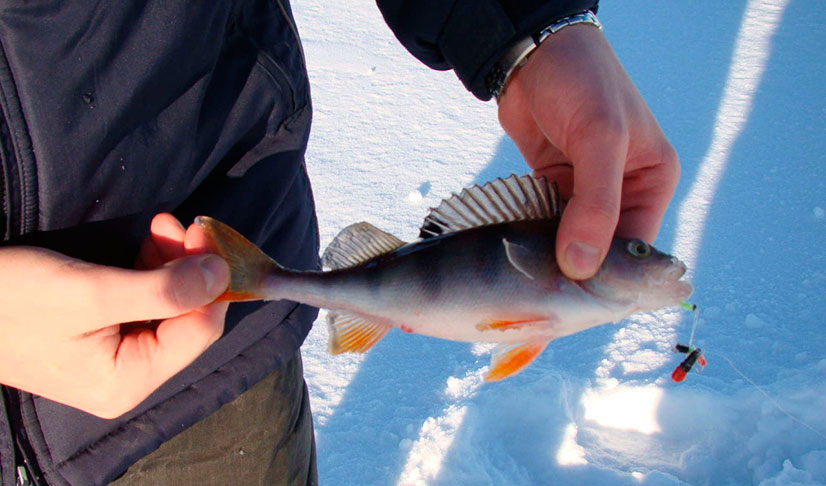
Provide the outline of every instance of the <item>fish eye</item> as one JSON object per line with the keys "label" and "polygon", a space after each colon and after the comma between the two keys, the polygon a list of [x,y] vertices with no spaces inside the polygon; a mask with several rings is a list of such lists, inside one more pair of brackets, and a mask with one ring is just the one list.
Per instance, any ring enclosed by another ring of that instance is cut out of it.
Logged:
{"label": "fish eye", "polygon": [[633,256],[637,258],[645,258],[651,255],[651,249],[649,245],[645,242],[641,240],[637,239],[628,242],[627,248],[629,253]]}

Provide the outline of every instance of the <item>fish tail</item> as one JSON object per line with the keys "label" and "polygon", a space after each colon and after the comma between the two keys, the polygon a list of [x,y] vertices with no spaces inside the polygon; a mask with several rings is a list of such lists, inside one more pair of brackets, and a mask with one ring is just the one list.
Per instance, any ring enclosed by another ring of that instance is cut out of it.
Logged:
{"label": "fish tail", "polygon": [[198,225],[205,231],[211,250],[226,260],[230,268],[231,278],[227,290],[215,300],[234,302],[260,300],[276,300],[280,297],[272,295],[278,291],[273,286],[273,276],[290,274],[291,272],[276,262],[238,232],[226,225],[212,218],[205,216],[197,216],[194,223]]}

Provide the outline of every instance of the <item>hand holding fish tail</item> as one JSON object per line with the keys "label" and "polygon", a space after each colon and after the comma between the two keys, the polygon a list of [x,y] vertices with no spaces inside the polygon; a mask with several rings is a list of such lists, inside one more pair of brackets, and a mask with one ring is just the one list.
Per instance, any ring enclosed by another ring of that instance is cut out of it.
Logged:
{"label": "hand holding fish tail", "polygon": [[563,200],[568,202],[557,236],[557,259],[563,272],[570,278],[581,280],[593,276],[606,255],[613,235],[653,241],[679,178],[678,158],[650,111],[619,62],[601,31],[589,25],[572,25],[550,36],[510,78],[499,104],[499,120],[536,174],[558,183]]}
{"label": "hand holding fish tail", "polygon": [[0,249],[0,382],[80,409],[102,417],[116,417],[132,409],[169,378],[190,363],[221,335],[226,307],[224,303],[210,304],[227,286],[229,273],[225,262],[215,255],[195,255],[205,249],[201,228],[193,227],[187,232],[171,215],[160,215],[153,221],[152,233],[141,250],[140,265],[145,270],[130,270],[93,264],[40,248],[19,246]]}

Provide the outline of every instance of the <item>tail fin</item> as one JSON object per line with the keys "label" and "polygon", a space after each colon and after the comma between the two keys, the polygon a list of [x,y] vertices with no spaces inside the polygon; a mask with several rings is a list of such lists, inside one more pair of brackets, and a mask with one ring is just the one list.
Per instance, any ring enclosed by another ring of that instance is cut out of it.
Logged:
{"label": "tail fin", "polygon": [[263,293],[265,278],[270,275],[287,271],[238,232],[226,225],[212,218],[205,216],[198,216],[194,223],[203,228],[214,251],[228,262],[231,273],[231,279],[227,291],[218,297],[217,301],[243,301],[262,300],[268,297]]}

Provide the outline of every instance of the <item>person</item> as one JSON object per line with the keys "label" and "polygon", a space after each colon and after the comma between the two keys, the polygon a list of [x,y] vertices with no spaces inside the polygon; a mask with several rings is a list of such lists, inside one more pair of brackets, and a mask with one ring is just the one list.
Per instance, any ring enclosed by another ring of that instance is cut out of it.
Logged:
{"label": "person", "polygon": [[[223,2],[151,0],[125,3],[70,2],[51,5],[24,3],[0,12],[0,146],[4,203],[0,255],[0,384],[0,484],[76,485],[119,484],[317,484],[312,424],[299,350],[317,311],[291,302],[227,304],[213,302],[229,283],[226,262],[211,254],[199,227],[181,225],[201,213],[227,222],[287,267],[309,269],[318,267],[318,237],[311,191],[303,160],[310,127],[311,102],[298,32],[286,0]],[[414,55],[435,69],[452,69],[472,93],[485,101],[498,94],[500,122],[536,173],[557,181],[567,205],[557,236],[557,257],[565,274],[585,279],[595,273],[614,234],[653,240],[680,173],[677,157],[594,21],[568,25],[539,43],[537,35],[547,27],[597,8],[594,0],[457,2],[378,0],[379,7],[396,36]],[[528,40],[531,47],[514,57],[514,47]]]}

